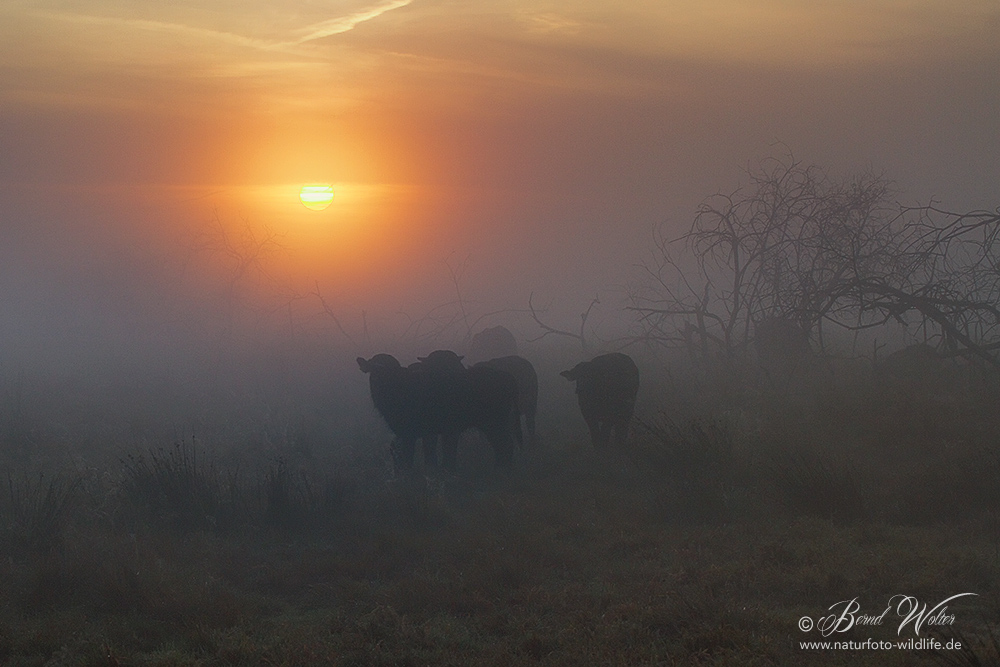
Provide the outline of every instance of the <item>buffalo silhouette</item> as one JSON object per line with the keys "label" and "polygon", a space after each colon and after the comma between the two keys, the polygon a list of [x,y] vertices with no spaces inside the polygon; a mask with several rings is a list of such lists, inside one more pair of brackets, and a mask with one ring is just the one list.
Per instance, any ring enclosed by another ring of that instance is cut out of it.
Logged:
{"label": "buffalo silhouette", "polygon": [[406,369],[390,354],[378,354],[367,360],[358,356],[357,362],[362,372],[368,374],[373,404],[396,437],[392,449],[396,469],[404,472],[413,468],[416,439],[432,436],[442,435],[443,466],[452,472],[456,469],[458,440],[461,433],[470,428],[477,428],[483,432],[494,451],[498,467],[510,467],[513,456],[513,428],[517,414],[517,382],[508,374],[489,368],[476,368],[445,372],[419,367]]}
{"label": "buffalo silhouette", "polygon": [[[465,371],[465,367],[462,361],[464,357],[450,350],[436,350],[424,357],[418,357],[418,361],[411,364],[407,368],[418,372],[441,373],[452,373]],[[425,465],[436,467],[439,463],[438,454],[438,445],[442,434],[436,433],[422,436],[421,440]]]}
{"label": "buffalo silhouette", "polygon": [[516,340],[513,334],[506,328],[502,326],[487,328],[474,335],[470,344],[469,353],[472,359],[478,361],[487,360],[507,356],[517,355],[518,351]]}
{"label": "buffalo silhouette", "polygon": [[538,381],[537,374],[531,362],[524,358],[516,355],[509,355],[477,363],[474,367],[489,367],[509,374],[516,380],[518,391],[518,411],[520,415],[524,415],[528,441],[531,446],[537,442],[535,433],[538,393]]}
{"label": "buffalo silhouette", "polygon": [[639,384],[639,372],[635,363],[628,355],[621,353],[610,353],[596,357],[590,361],[578,363],[575,367],[560,374],[575,383],[580,409],[590,431],[594,448],[603,449],[609,444],[612,427],[615,432],[616,444],[623,445],[626,439],[629,423],[633,415]]}

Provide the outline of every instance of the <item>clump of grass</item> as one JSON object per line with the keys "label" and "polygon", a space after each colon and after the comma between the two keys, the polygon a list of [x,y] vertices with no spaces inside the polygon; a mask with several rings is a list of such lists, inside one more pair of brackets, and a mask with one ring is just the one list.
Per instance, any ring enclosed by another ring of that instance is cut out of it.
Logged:
{"label": "clump of grass", "polygon": [[702,521],[725,521],[732,517],[736,498],[741,495],[740,486],[736,481],[735,446],[730,432],[715,420],[695,419],[681,425],[663,416],[658,423],[635,420],[649,438],[637,438],[629,453],[636,466],[662,481],[665,495],[660,501],[671,515],[681,520]]}
{"label": "clump of grass", "polygon": [[23,476],[18,478],[8,470],[4,500],[0,507],[0,549],[6,548],[9,554],[25,552],[32,553],[43,552],[59,546],[63,540],[80,482],[80,478],[64,475],[47,475],[40,473],[37,477]]}
{"label": "clump of grass", "polygon": [[937,463],[906,477],[899,491],[898,520],[909,524],[952,520],[985,512],[1000,510],[1000,454],[982,447],[939,452]]}
{"label": "clump of grass", "polygon": [[123,462],[129,483],[129,492],[136,504],[145,511],[145,518],[154,524],[183,532],[197,530],[229,528],[234,522],[236,501],[239,486],[234,475],[225,484],[220,472],[211,460],[207,465],[199,458],[197,445],[193,437],[190,443],[183,441],[175,444],[172,449],[150,449],[148,454],[130,455]]}
{"label": "clump of grass", "polygon": [[333,478],[318,481],[313,479],[303,470],[293,474],[284,458],[278,457],[266,472],[259,488],[264,501],[264,516],[267,524],[289,530],[299,530],[311,527],[336,513],[345,501],[343,485]]}
{"label": "clump of grass", "polygon": [[769,466],[779,503],[791,510],[836,521],[847,522],[871,518],[877,508],[872,487],[850,463],[833,464],[824,458],[811,452],[795,449],[783,449],[772,453]]}
{"label": "clump of grass", "polygon": [[981,620],[980,632],[966,632],[952,626],[943,626],[939,629],[932,629],[931,634],[942,644],[947,645],[951,642],[961,644],[961,648],[942,651],[933,651],[931,657],[938,664],[950,667],[982,667],[1000,664],[1000,632],[997,621],[1000,620],[1000,608],[994,607],[991,620],[984,614]]}
{"label": "clump of grass", "polygon": [[446,525],[450,519],[449,503],[445,499],[451,486],[447,481],[419,475],[403,475],[384,484],[385,495],[391,503],[392,511],[400,525],[410,528],[431,528]]}

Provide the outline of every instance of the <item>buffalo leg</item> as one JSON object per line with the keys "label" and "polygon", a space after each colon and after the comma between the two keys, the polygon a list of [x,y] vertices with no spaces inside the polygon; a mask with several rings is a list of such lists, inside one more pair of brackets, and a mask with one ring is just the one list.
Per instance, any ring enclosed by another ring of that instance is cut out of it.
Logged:
{"label": "buffalo leg", "polygon": [[629,420],[626,420],[617,421],[614,428],[615,432],[615,440],[618,447],[624,447],[627,438],[629,426]]}
{"label": "buffalo leg", "polygon": [[444,434],[441,439],[442,445],[442,456],[443,458],[442,465],[444,469],[450,472],[455,472],[457,469],[457,451],[459,442],[460,432]]}
{"label": "buffalo leg", "polygon": [[510,468],[513,464],[513,440],[510,433],[505,429],[492,429],[485,434],[494,451],[496,466],[500,468]]}
{"label": "buffalo leg", "polygon": [[422,437],[422,445],[425,465],[436,467],[438,464],[437,449],[439,437],[436,435],[430,435]]}
{"label": "buffalo leg", "polygon": [[592,444],[595,449],[598,449],[602,447],[600,426],[599,420],[593,419],[595,420],[586,420],[591,436]]}
{"label": "buffalo leg", "polygon": [[415,446],[416,444],[415,439],[411,438],[403,439],[398,438],[393,441],[391,448],[396,471],[407,471],[412,470],[414,461]]}
{"label": "buffalo leg", "polygon": [[511,427],[513,430],[515,440],[520,451],[524,451],[524,437],[521,425],[521,413],[516,409],[512,411],[511,418]]}
{"label": "buffalo leg", "polygon": [[535,411],[529,406],[527,410],[524,411],[524,427],[528,434],[527,441],[529,447],[535,447]]}
{"label": "buffalo leg", "polygon": [[610,443],[612,427],[612,423],[605,421],[600,424],[599,432],[600,446],[602,448],[607,448]]}

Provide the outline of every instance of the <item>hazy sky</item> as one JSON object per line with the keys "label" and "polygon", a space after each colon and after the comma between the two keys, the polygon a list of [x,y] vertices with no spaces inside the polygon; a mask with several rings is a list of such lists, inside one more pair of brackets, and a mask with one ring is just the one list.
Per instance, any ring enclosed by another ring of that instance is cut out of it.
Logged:
{"label": "hazy sky", "polygon": [[[578,314],[594,295],[630,279],[633,264],[645,258],[653,226],[664,221],[683,228],[700,199],[736,186],[749,162],[785,151],[840,175],[871,168],[897,181],[906,201],[940,200],[958,209],[1000,206],[1000,3],[996,0],[571,0],[540,2],[512,0],[186,0],[167,3],[120,0],[5,0],[0,6],[0,220],[6,245],[0,252],[8,313],[43,301],[83,317],[81,302],[125,289],[172,282],[165,265],[186,247],[196,256],[217,215],[228,234],[272,232],[279,244],[269,277],[300,294],[318,281],[331,303],[354,319],[361,309],[427,308],[454,292],[448,270],[467,262],[460,287],[481,309],[524,306],[532,289],[545,301]],[[303,182],[333,182],[337,199],[322,213],[306,211],[296,199]],[[236,270],[219,255],[219,276]]]}

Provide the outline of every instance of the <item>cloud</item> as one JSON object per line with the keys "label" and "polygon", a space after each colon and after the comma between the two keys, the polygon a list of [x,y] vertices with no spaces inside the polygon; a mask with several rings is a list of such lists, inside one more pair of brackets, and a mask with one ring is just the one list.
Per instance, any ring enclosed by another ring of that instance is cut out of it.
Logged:
{"label": "cloud", "polygon": [[581,31],[583,24],[578,21],[553,13],[538,13],[525,15],[523,19],[528,25],[528,30],[533,33],[542,34],[559,33],[576,34]]}
{"label": "cloud", "polygon": [[179,34],[255,48],[269,48],[273,43],[230,32],[221,31],[178,23],[143,19],[128,19],[116,17],[90,15],[64,12],[58,13],[41,13],[36,16],[66,22],[87,25],[101,25],[132,30],[142,30],[155,32]]}
{"label": "cloud", "polygon": [[389,0],[344,16],[340,16],[313,24],[294,31],[299,36],[289,39],[263,39],[233,32],[218,30],[177,22],[104,16],[66,12],[56,12],[36,13],[39,17],[82,25],[100,25],[132,31],[139,30],[188,36],[205,40],[262,50],[280,51],[322,38],[347,32],[359,24],[376,18],[387,12],[411,4],[412,0]]}
{"label": "cloud", "polygon": [[314,24],[303,30],[305,34],[291,44],[299,44],[346,32],[352,29],[360,23],[373,19],[389,11],[411,4],[412,0],[389,0],[373,7],[359,11],[349,15],[328,20]]}

